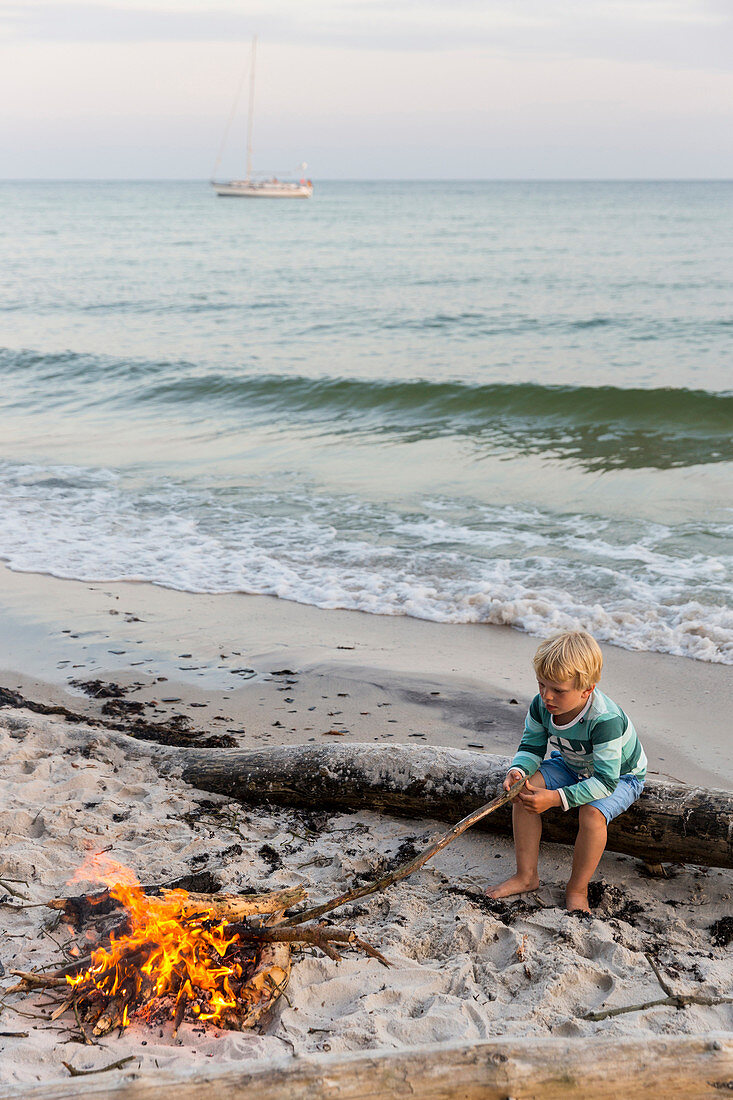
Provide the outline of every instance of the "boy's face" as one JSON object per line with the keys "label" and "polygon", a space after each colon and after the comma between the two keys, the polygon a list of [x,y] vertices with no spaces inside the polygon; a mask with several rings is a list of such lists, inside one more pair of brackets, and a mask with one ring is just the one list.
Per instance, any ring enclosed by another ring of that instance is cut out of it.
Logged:
{"label": "boy's face", "polygon": [[570,721],[581,712],[594,689],[595,685],[583,689],[574,687],[574,680],[554,681],[538,677],[537,681],[540,695],[547,710],[562,723]]}

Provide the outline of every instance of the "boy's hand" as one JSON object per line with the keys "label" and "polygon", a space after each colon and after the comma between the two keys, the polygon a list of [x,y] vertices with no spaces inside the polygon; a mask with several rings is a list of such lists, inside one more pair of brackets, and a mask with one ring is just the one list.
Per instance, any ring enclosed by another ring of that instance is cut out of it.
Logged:
{"label": "boy's hand", "polygon": [[503,789],[507,791],[519,780],[523,778],[525,773],[520,768],[511,768],[506,777],[503,784]]}
{"label": "boy's hand", "polygon": [[533,814],[540,814],[550,808],[561,805],[561,800],[558,792],[533,786],[528,779],[518,796],[526,811]]}

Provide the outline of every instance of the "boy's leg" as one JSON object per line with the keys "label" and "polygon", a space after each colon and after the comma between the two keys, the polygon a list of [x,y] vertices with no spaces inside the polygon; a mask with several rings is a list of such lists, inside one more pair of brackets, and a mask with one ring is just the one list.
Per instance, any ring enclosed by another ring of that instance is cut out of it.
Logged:
{"label": "boy's leg", "polygon": [[566,906],[569,911],[579,910],[590,912],[588,901],[588,885],[605,849],[607,840],[607,822],[603,813],[591,805],[584,805],[579,808],[579,827],[575,845],[571,876],[566,888]]}
{"label": "boy's leg", "polygon": [[[538,868],[539,847],[542,830],[542,815],[529,813],[518,798],[513,801],[512,816],[517,871],[515,875],[485,891],[488,896],[495,899],[531,891],[539,887]],[[547,787],[541,774],[538,770],[531,778],[532,785],[538,788]]]}

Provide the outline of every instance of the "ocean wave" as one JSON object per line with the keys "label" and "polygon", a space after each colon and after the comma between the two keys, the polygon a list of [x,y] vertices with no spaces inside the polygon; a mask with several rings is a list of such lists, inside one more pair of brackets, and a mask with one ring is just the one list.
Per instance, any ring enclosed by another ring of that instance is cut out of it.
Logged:
{"label": "ocean wave", "polygon": [[601,639],[632,649],[660,651],[716,663],[733,663],[733,612],[729,609],[733,560],[730,553],[731,524],[707,524],[702,538],[697,524],[663,525],[630,518],[623,520],[584,515],[560,515],[537,508],[464,505],[445,499],[424,500],[419,511],[406,511],[353,497],[261,488],[208,490],[170,481],[152,483],[144,490],[111,471],[69,467],[45,467],[0,465],[0,505],[3,511],[0,556],[13,569],[93,581],[140,580],[190,592],[242,592],[264,594],[325,608],[344,608],[385,615],[404,615],[441,622],[505,624],[539,635],[560,629],[583,627]]}
{"label": "ocean wave", "polygon": [[[458,381],[346,378],[206,370],[184,361],[161,362],[68,353],[51,355],[0,350],[0,368],[8,385],[4,399],[10,404],[32,409],[105,407],[150,416],[168,408],[183,418],[219,417],[224,430],[238,425],[246,411],[249,423],[316,425],[329,434],[377,435],[384,441],[417,441],[445,436],[466,437],[477,447],[501,447],[525,454],[550,454],[594,470],[653,468],[659,469],[733,461],[733,393],[679,388],[625,388],[609,386],[543,385],[529,382],[472,384]],[[13,377],[21,383],[13,393]]]}

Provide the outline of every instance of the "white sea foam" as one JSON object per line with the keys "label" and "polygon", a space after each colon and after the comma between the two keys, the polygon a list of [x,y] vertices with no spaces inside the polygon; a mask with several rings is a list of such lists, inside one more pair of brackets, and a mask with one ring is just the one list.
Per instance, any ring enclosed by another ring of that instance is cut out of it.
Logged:
{"label": "white sea foam", "polygon": [[137,579],[191,592],[256,592],[326,608],[356,609],[377,614],[404,615],[444,622],[480,622],[508,624],[533,634],[581,626],[603,639],[628,648],[661,651],[712,662],[733,663],[733,613],[730,609],[731,572],[730,525],[706,525],[704,550],[691,525],[675,527],[635,520],[620,521],[580,515],[564,516],[532,508],[504,508],[442,500],[424,501],[418,514],[347,497],[265,487],[201,489],[167,481],[142,487],[108,470],[7,465],[0,468],[0,555],[13,569],[87,580]]}

